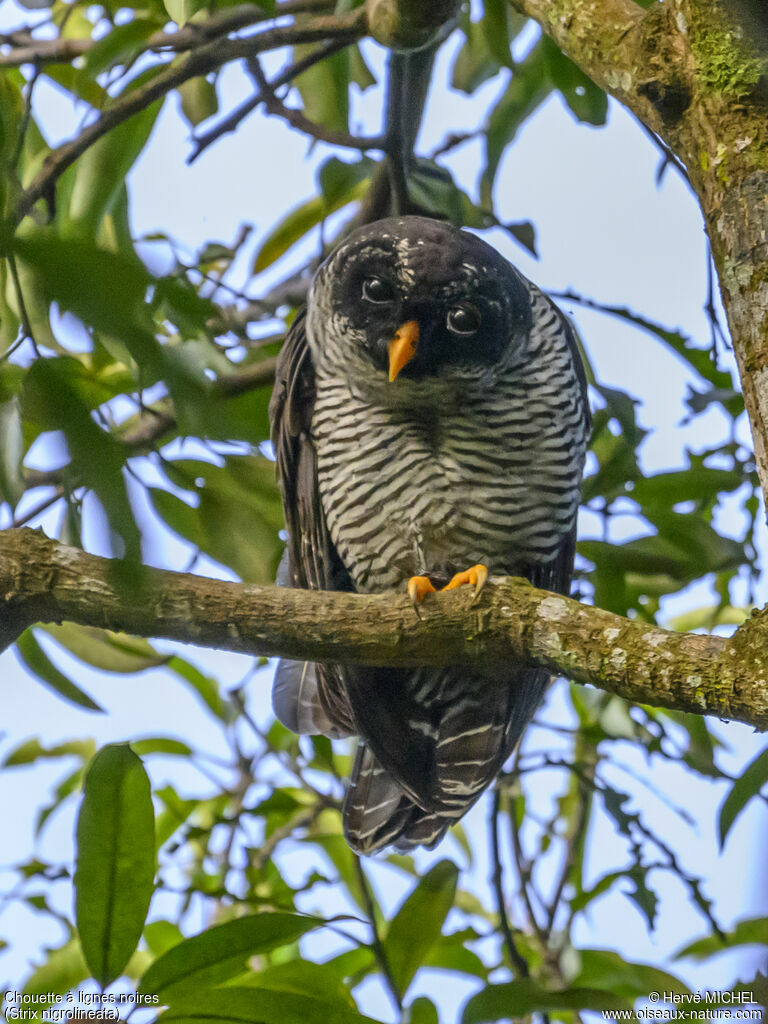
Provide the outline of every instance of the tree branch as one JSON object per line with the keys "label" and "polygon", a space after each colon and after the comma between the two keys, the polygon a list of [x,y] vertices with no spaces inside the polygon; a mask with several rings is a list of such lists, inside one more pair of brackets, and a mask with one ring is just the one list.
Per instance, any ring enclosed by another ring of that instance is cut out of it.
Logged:
{"label": "tree branch", "polygon": [[0,533],[1,646],[9,646],[29,624],[66,621],[251,654],[376,665],[425,665],[470,664],[491,669],[516,663],[533,665],[615,693],[630,700],[741,721],[761,729],[768,729],[768,610],[753,615],[731,638],[672,632],[535,589],[524,581],[499,577],[486,587],[475,606],[470,592],[430,595],[417,618],[406,594],[357,595],[237,584],[151,568],[131,569],[134,584],[129,601],[119,581],[118,563],[82,552],[45,537],[42,532],[25,529]]}
{"label": "tree branch", "polygon": [[278,26],[244,38],[224,39],[218,38],[187,52],[144,86],[122,95],[103,111],[97,120],[82,130],[76,138],[52,151],[46,158],[38,175],[20,197],[17,208],[17,220],[23,219],[39,199],[45,197],[50,199],[56,182],[63,172],[101,137],[188,80],[210,73],[230,61],[290,45],[340,39],[354,41],[365,33],[365,11],[358,9],[349,14],[340,16],[321,16],[296,26]]}
{"label": "tree branch", "polygon": [[[180,52],[194,48],[205,42],[274,18],[299,13],[324,11],[333,9],[333,0],[287,0],[277,6],[274,14],[251,4],[245,4],[212,16],[203,21],[190,22],[174,31],[159,31],[150,36],[142,47],[132,55],[148,51],[165,51]],[[0,41],[9,46],[8,52],[0,53],[0,68],[33,64],[37,67],[54,63],[67,63],[91,50],[99,40],[92,38],[68,38],[38,39],[27,33],[3,37]]]}

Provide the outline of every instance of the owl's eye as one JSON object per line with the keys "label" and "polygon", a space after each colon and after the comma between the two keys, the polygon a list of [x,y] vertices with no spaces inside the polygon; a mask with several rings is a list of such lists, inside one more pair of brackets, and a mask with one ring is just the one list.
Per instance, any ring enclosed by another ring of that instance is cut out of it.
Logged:
{"label": "owl's eye", "polygon": [[481,325],[481,315],[478,308],[468,303],[452,307],[448,312],[446,322],[448,330],[453,334],[466,337],[475,334]]}
{"label": "owl's eye", "polygon": [[381,304],[391,302],[395,297],[395,293],[394,288],[391,282],[381,277],[374,276],[364,279],[362,286],[362,298],[372,303]]}

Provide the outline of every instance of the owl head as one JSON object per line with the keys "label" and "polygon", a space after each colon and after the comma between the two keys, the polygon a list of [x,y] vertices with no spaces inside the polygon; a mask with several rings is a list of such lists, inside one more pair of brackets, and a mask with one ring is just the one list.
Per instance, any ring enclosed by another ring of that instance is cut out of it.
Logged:
{"label": "owl head", "polygon": [[414,215],[372,222],[348,236],[318,270],[310,297],[310,323],[313,346],[333,346],[339,358],[363,356],[389,382],[446,376],[457,377],[495,365],[531,328],[530,296],[524,278],[500,254],[476,236],[445,223]]}

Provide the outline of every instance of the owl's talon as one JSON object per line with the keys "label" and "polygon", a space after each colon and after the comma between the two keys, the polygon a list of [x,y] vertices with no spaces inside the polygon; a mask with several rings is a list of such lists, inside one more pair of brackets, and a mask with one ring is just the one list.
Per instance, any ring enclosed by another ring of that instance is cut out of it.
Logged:
{"label": "owl's talon", "polygon": [[419,604],[423,601],[427,594],[435,592],[435,588],[427,576],[415,576],[410,578],[407,588],[408,595],[417,613],[420,618]]}
{"label": "owl's talon", "polygon": [[473,603],[478,599],[483,589],[488,578],[488,570],[486,566],[482,564],[478,564],[466,570],[456,574],[446,586],[441,589],[445,591],[455,589],[463,585],[471,585],[475,587],[473,599]]}

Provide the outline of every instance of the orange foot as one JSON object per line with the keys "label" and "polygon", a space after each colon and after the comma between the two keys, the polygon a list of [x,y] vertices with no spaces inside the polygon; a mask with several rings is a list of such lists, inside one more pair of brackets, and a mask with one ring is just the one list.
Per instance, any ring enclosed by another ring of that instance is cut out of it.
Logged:
{"label": "orange foot", "polygon": [[[478,564],[469,569],[456,574],[442,590],[451,590],[463,585],[472,585],[475,589],[474,599],[477,599],[487,581],[488,573],[486,566]],[[434,593],[436,589],[427,576],[414,576],[409,580],[407,588],[408,595],[414,607],[418,611],[418,606],[429,593]]]}
{"label": "orange foot", "polygon": [[475,589],[474,598],[477,599],[481,592],[488,578],[488,568],[482,564],[478,564],[466,570],[456,574],[446,586],[442,590],[451,590],[463,585],[472,585]]}
{"label": "orange foot", "polygon": [[415,576],[410,578],[407,588],[408,595],[414,607],[418,611],[418,606],[424,599],[427,594],[435,592],[435,588],[427,576]]}

